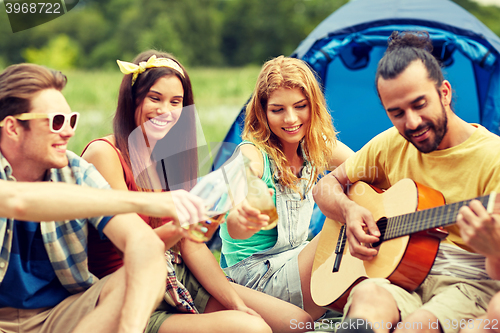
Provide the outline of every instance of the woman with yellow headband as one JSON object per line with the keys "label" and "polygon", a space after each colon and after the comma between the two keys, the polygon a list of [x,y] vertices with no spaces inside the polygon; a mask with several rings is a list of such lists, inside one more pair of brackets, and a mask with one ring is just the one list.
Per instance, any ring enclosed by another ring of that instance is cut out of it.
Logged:
{"label": "woman with yellow headband", "polygon": [[[120,89],[117,109],[114,119],[114,135],[91,142],[84,151],[83,157],[94,165],[108,181],[112,188],[139,191],[171,191],[178,212],[177,221],[186,221],[190,223],[201,220],[197,199],[188,193],[197,180],[198,154],[196,147],[196,122],[192,89],[189,77],[182,65],[169,54],[156,51],[147,51],[138,55],[132,63],[118,61],[120,68],[125,74]],[[301,332],[291,327],[290,322],[303,323],[304,330],[313,326],[311,318],[306,312],[291,304],[228,281],[211,252],[205,245],[188,240],[185,233],[180,231],[171,220],[141,216],[145,222],[155,229],[168,248],[181,239],[177,244],[180,256],[172,251],[166,251],[169,274],[165,298],[151,317],[146,332],[293,332]],[[89,266],[91,271],[98,276],[109,274],[122,265],[122,259],[108,241],[101,241],[95,233],[89,236]]]}

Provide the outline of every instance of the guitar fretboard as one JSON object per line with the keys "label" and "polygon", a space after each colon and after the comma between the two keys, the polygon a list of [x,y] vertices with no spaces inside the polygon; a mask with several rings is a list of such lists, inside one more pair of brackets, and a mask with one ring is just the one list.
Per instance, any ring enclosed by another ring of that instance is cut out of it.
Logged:
{"label": "guitar fretboard", "polygon": [[411,213],[388,218],[387,221],[387,225],[383,234],[383,240],[387,240],[411,234],[433,228],[450,225],[455,223],[458,212],[461,207],[476,199],[482,203],[484,207],[487,207],[490,195],[488,195],[477,198],[458,202]]}

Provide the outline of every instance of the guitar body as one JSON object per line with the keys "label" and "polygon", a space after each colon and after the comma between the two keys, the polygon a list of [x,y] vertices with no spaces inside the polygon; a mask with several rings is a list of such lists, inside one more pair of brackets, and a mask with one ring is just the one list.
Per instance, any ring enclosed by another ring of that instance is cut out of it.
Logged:
{"label": "guitar body", "polygon": [[[312,269],[311,284],[311,293],[313,301],[318,305],[342,312],[350,292],[356,284],[367,278],[385,278],[409,291],[416,289],[423,281],[433,265],[441,239],[447,236],[447,232],[440,228],[436,228],[384,241],[380,244],[378,254],[372,261],[363,261],[350,255],[348,243],[345,246],[338,272],[332,272],[336,255],[335,251],[342,224],[326,218],[319,240]],[[393,217],[442,205],[445,203],[442,194],[437,191],[416,183],[409,179],[403,179],[384,192],[378,190],[363,182],[356,182],[349,190],[348,197],[371,212],[376,222],[384,217]]]}

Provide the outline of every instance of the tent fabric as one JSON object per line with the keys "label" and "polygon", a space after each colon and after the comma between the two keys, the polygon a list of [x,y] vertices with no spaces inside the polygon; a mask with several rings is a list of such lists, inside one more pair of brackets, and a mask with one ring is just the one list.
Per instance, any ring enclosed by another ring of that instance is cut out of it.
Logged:
{"label": "tent fabric", "polygon": [[[500,134],[500,38],[472,15],[456,4],[448,0],[353,0],[341,7],[322,22],[307,38],[303,40],[291,56],[304,60],[317,72],[340,140],[355,150],[359,149],[374,136],[392,126],[381,105],[376,92],[374,80],[378,62],[385,52],[388,37],[395,30],[401,31],[412,30],[429,32],[434,46],[433,54],[441,61],[446,79],[450,81],[454,96],[453,110],[464,120],[481,124],[494,133]],[[240,142],[244,116],[244,107],[224,140],[233,144],[219,150],[213,166],[217,170],[232,153],[231,147]],[[318,232],[317,227],[325,218],[316,213],[311,224],[312,236]]]}
{"label": "tent fabric", "polygon": [[302,41],[292,55],[301,59],[315,44],[325,42],[334,36],[347,35],[370,28],[391,25],[420,25],[447,31],[460,36],[464,36],[488,44],[500,54],[500,39],[481,22],[468,12],[458,5],[450,1],[421,0],[417,1],[407,0],[354,0],[341,7],[328,17],[313,30],[306,39]]}

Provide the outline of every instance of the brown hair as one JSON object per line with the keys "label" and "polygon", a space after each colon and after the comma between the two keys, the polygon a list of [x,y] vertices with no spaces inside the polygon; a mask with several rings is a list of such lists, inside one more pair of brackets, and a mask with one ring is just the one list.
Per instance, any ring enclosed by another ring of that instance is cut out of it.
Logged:
{"label": "brown hair", "polygon": [[381,77],[385,80],[393,79],[400,75],[412,62],[419,60],[423,63],[428,73],[428,78],[435,82],[438,93],[441,97],[440,87],[444,79],[440,64],[436,58],[432,55],[433,46],[428,32],[424,31],[407,31],[403,32],[393,31],[388,40],[388,47],[384,55],[378,65],[375,81],[378,93],[378,82]]}
{"label": "brown hair", "polygon": [[333,154],[334,146],[336,142],[336,134],[330,114],[327,109],[325,99],[314,73],[304,61],[297,59],[280,56],[265,63],[260,73],[251,99],[246,108],[245,123],[242,138],[250,141],[263,150],[274,160],[280,173],[279,182],[283,185],[298,191],[297,184],[298,179],[290,169],[285,155],[282,150],[281,144],[277,136],[270,130],[267,119],[267,103],[270,96],[274,91],[280,88],[300,88],[309,102],[311,110],[310,126],[303,140],[303,146],[305,155],[315,168],[309,180],[308,189],[312,187],[319,175],[324,173]]}
{"label": "brown hair", "polygon": [[[132,170],[131,159],[135,155],[134,148],[129,145],[129,136],[137,127],[135,115],[137,107],[142,103],[150,89],[157,80],[165,76],[174,75],[181,81],[184,90],[183,107],[193,105],[194,101],[190,79],[184,68],[171,54],[154,50],[150,50],[140,53],[132,62],[136,64],[146,61],[154,54],[158,58],[168,58],[176,62],[182,70],[184,75],[171,68],[166,67],[150,68],[140,74],[132,86],[132,74],[125,75],[120,86],[117,108],[113,122],[114,134],[117,147],[121,152],[128,165]],[[169,191],[174,182],[185,184],[184,189],[188,190],[196,183],[198,172],[198,155],[196,147],[196,120],[193,108],[184,108],[175,126],[155,146],[153,155],[160,156],[161,163],[157,163],[159,167],[157,171],[159,176],[165,175],[164,189]],[[141,191],[152,191],[151,179],[146,171],[135,176],[138,187]],[[161,147],[175,146],[181,152],[167,158],[161,158]],[[152,218],[152,226],[155,227],[154,222]],[[145,171],[146,168],[139,168]],[[167,182],[167,174],[169,182]]]}
{"label": "brown hair", "polygon": [[[9,116],[29,112],[31,105],[31,99],[39,92],[46,89],[54,89],[61,91],[65,86],[67,82],[66,76],[60,72],[38,65],[25,63],[8,66],[0,75],[0,121]],[[25,128],[29,128],[29,122],[25,121],[20,121]]]}

